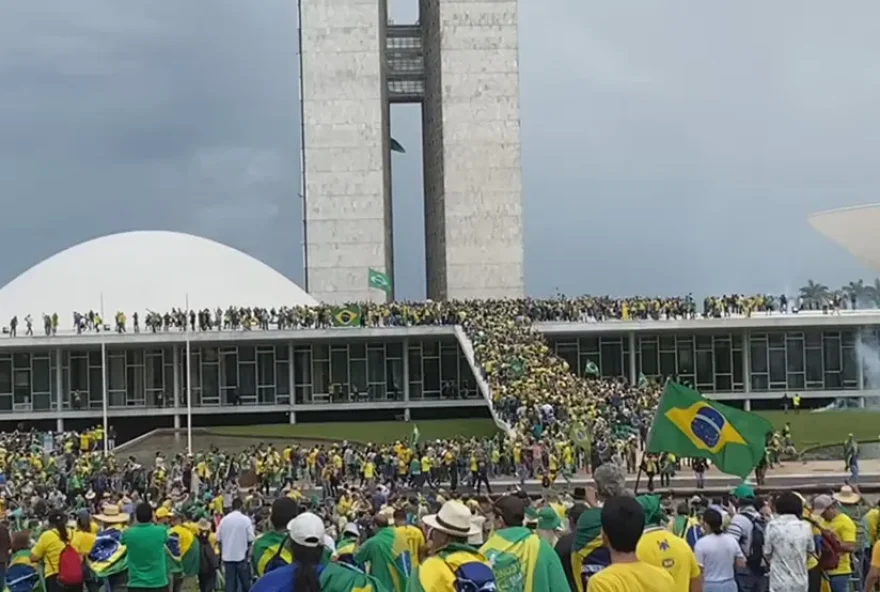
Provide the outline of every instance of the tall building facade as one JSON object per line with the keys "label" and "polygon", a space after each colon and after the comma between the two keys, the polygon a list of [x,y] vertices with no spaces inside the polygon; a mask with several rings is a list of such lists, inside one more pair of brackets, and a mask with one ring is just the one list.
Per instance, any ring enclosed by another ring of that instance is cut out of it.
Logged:
{"label": "tall building facade", "polygon": [[390,109],[392,103],[420,103],[422,108],[425,243],[427,295],[433,299],[518,297],[524,293],[519,105],[517,0],[420,0],[420,22],[408,25],[389,24],[386,0],[300,0],[304,202],[307,291],[319,300],[333,303],[385,299],[385,294],[368,286],[369,268],[393,276]]}

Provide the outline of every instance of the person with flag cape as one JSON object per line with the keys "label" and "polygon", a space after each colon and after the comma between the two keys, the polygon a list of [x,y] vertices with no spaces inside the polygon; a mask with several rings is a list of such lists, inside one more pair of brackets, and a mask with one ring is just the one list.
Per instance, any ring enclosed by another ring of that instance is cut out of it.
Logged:
{"label": "person with flag cape", "polygon": [[11,555],[6,567],[4,587],[6,592],[44,592],[45,587],[37,567],[30,560],[30,540],[28,532],[16,532],[11,538]]}
{"label": "person with flag cape", "polygon": [[610,552],[604,544],[601,535],[601,507],[590,507],[584,510],[577,522],[575,538],[571,552],[572,573],[578,592],[586,592],[590,577],[607,567],[611,562]]}
{"label": "person with flag cape", "polygon": [[344,527],[339,541],[338,542],[333,556],[333,560],[351,565],[356,565],[354,558],[359,544],[360,534],[360,530],[358,526],[355,522],[347,522]]}
{"label": "person with flag cape", "polygon": [[430,555],[421,565],[417,567],[409,581],[407,592],[458,592],[464,590],[471,592],[496,592],[496,579],[489,561],[475,548],[468,544],[469,537],[481,534],[482,528],[473,522],[470,509],[458,500],[451,500],[444,503],[437,514],[425,515],[422,520],[428,532]]}
{"label": "person with flag cape", "polygon": [[325,552],[324,542],[326,535],[323,519],[310,512],[305,512],[292,519],[288,526],[288,536],[294,561],[290,564],[276,568],[263,575],[251,588],[250,592],[296,592],[316,590],[323,592],[390,592],[390,590],[376,578],[351,565],[337,562],[322,563],[322,558]]}
{"label": "person with flag cape", "polygon": [[355,561],[358,566],[368,568],[369,573],[391,592],[405,592],[412,570],[412,559],[410,550],[405,537],[391,522],[391,515],[381,512],[373,519],[378,529],[374,535],[363,543],[355,555]]}
{"label": "person with flag cape", "polygon": [[123,529],[129,521],[129,514],[121,512],[119,506],[115,504],[106,504],[101,513],[93,517],[101,525],[91,549],[86,558],[86,562],[97,580],[104,580],[110,590],[118,588],[127,581],[127,570],[128,566],[127,549],[121,542]]}
{"label": "person with flag cape", "polygon": [[693,551],[687,543],[666,528],[667,521],[661,507],[660,498],[654,495],[643,495],[635,498],[644,510],[644,530],[636,548],[636,555],[639,560],[667,571],[676,583],[674,590],[698,590],[701,583],[701,570]]}
{"label": "person with flag cape", "polygon": [[273,529],[263,533],[255,539],[252,550],[252,565],[255,573],[258,578],[270,571],[279,567],[290,564],[293,559],[292,554],[286,543],[288,539],[287,526],[299,512],[299,506],[296,501],[288,497],[281,497],[274,500],[270,512],[270,523]]}
{"label": "person with flag cape", "polygon": [[671,453],[681,457],[696,457],[707,458],[722,472],[746,478],[764,458],[767,436],[773,432],[772,424],[759,415],[733,408],[705,398],[698,392],[683,385],[670,381],[666,385],[657,408],[646,446],[646,453]]}
{"label": "person with flag cape", "polygon": [[559,557],[555,550],[532,530],[523,526],[528,501],[517,495],[506,495],[497,500],[494,505],[496,520],[496,530],[482,546],[479,551],[488,559],[495,575],[497,592],[519,592],[523,590],[534,592],[555,592],[568,589],[568,582]]}
{"label": "person with flag cape", "polygon": [[174,590],[180,590],[184,578],[198,574],[201,554],[199,541],[194,530],[184,524],[180,512],[171,512],[169,534],[166,544],[168,548],[170,557],[169,566],[169,571],[173,579]]}

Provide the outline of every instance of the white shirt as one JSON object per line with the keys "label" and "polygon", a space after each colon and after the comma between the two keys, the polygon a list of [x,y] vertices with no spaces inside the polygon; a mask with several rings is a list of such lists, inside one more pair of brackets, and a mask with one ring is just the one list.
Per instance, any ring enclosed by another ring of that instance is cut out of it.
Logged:
{"label": "white shirt", "polygon": [[221,519],[217,532],[217,537],[221,548],[222,562],[238,562],[246,560],[248,547],[255,539],[254,527],[250,519],[238,510],[231,512]]}
{"label": "white shirt", "polygon": [[770,521],[766,528],[763,552],[769,559],[769,592],[796,592],[808,589],[808,575],[806,565],[808,555],[815,552],[815,543],[810,525],[796,516],[782,515]]}

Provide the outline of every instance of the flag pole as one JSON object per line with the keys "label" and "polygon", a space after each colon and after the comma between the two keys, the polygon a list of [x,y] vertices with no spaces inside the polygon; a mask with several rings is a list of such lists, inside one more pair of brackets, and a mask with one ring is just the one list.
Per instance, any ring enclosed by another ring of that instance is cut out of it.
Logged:
{"label": "flag pole", "polygon": [[109,453],[108,426],[108,393],[107,358],[106,343],[102,338],[101,347],[102,388],[102,418],[104,437],[103,436],[104,452],[106,457]]}
{"label": "flag pole", "polygon": [[186,340],[185,344],[186,348],[186,370],[187,374],[186,381],[187,413],[187,447],[189,455],[193,454],[192,441],[192,399],[191,384],[192,380],[191,359],[191,347],[188,322],[189,314],[189,301],[187,292],[186,299],[186,317],[184,320],[185,324]]}

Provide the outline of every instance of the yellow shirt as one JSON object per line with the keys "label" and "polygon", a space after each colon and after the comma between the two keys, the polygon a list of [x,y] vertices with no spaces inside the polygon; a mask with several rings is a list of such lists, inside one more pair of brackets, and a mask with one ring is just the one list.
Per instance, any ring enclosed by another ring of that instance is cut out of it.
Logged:
{"label": "yellow shirt", "polygon": [[673,578],[676,586],[669,591],[686,592],[690,589],[690,581],[700,576],[700,569],[694,553],[686,541],[661,528],[653,528],[645,531],[639,540],[636,551],[639,560],[654,566],[665,569]]}
{"label": "yellow shirt", "polygon": [[407,546],[411,553],[411,559],[413,567],[417,567],[420,563],[420,559],[426,544],[425,538],[422,532],[418,527],[410,525],[396,527],[396,530],[405,538]]}
{"label": "yellow shirt", "polygon": [[77,552],[80,555],[84,557],[90,553],[94,545],[96,538],[96,534],[79,530],[77,530],[73,532],[72,531],[71,544]]}
{"label": "yellow shirt", "polygon": [[[841,543],[855,544],[857,535],[856,525],[849,517],[841,512],[840,512],[831,520],[826,522],[828,529],[834,532]],[[852,573],[851,553],[841,553],[840,557],[840,561],[837,568],[826,573],[829,575],[839,575]]]}
{"label": "yellow shirt", "polygon": [[61,539],[57,531],[53,529],[42,533],[31,551],[31,555],[39,562],[42,562],[44,567],[44,577],[49,577],[57,574],[59,570],[60,556],[66,545]]}
{"label": "yellow shirt", "polygon": [[880,523],[880,508],[874,507],[867,512],[865,516],[865,520],[868,538],[868,542],[872,547],[878,538],[878,523]]}
{"label": "yellow shirt", "polygon": [[676,589],[676,585],[671,575],[664,570],[639,560],[638,562],[613,564],[593,575],[588,581],[587,592],[669,592]]}

